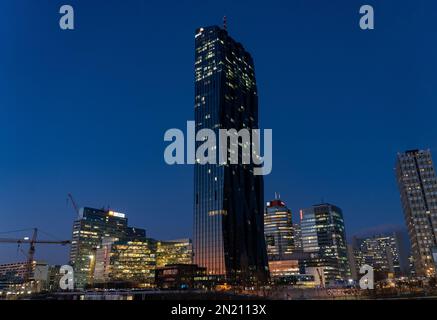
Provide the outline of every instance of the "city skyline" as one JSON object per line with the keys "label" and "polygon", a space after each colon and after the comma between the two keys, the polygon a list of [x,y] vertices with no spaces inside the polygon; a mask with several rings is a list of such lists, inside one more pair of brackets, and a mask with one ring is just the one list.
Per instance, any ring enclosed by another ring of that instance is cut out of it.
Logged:
{"label": "city skyline", "polygon": [[[265,14],[270,24],[263,29],[255,25],[240,6],[228,4],[203,18],[184,23],[188,18],[175,10],[170,16],[182,26],[178,33],[165,28],[153,34],[153,24],[162,28],[164,23],[154,20],[128,23],[124,20],[107,27],[112,31],[119,30],[119,34],[92,45],[93,38],[106,32],[94,26],[98,4],[78,4],[78,10],[90,10],[89,15],[78,20],[78,31],[67,38],[47,22],[36,27],[37,37],[47,32],[49,39],[40,44],[30,41],[25,34],[26,29],[36,18],[22,14],[16,23],[16,39],[6,38],[7,49],[0,57],[9,60],[17,71],[9,83],[3,76],[0,80],[3,87],[11,89],[11,95],[5,94],[6,117],[0,131],[6,156],[0,160],[0,173],[4,182],[0,188],[0,197],[4,212],[0,232],[37,226],[61,238],[70,239],[74,211],[65,201],[67,193],[72,192],[80,206],[102,207],[110,205],[112,209],[128,213],[134,225],[144,228],[154,237],[164,239],[192,237],[192,168],[178,168],[165,166],[162,156],[163,149],[162,134],[169,127],[178,127],[191,118],[192,104],[193,30],[201,25],[220,24],[221,17],[227,13],[231,32],[246,45],[255,57],[258,82],[260,87],[261,127],[272,127],[274,135],[274,165],[272,175],[265,178],[266,188],[264,196],[269,199],[275,191],[280,191],[296,218],[299,209],[308,207],[323,200],[337,204],[343,209],[347,233],[351,235],[363,229],[387,223],[405,226],[393,169],[396,153],[413,148],[436,150],[435,129],[423,119],[421,132],[411,136],[403,133],[410,120],[410,103],[417,109],[435,114],[431,107],[436,102],[428,91],[421,92],[420,81],[430,84],[425,70],[402,70],[419,83],[400,82],[384,73],[380,74],[372,64],[393,68],[397,65],[388,61],[394,57],[397,62],[418,52],[403,46],[401,36],[382,46],[387,36],[398,23],[394,17],[380,25],[384,35],[364,35],[343,29],[343,13],[357,11],[353,5],[345,5],[334,12],[324,4],[318,5],[309,22],[294,16],[315,8],[292,8],[285,5],[286,12],[296,18],[289,23],[272,21],[275,15],[281,16],[280,10],[269,9]],[[173,34],[181,53],[175,58],[171,52],[148,53],[141,59],[148,46],[139,44],[133,60],[137,65],[121,62],[130,55],[120,49],[110,53],[114,43],[137,47],[136,41],[150,35],[162,48],[171,48],[160,36]],[[95,72],[85,85],[79,84],[89,74],[80,68],[75,72],[71,66],[57,69],[66,58],[75,68],[89,60],[80,53],[86,47],[96,51],[88,65]],[[330,31],[322,28],[330,12],[341,19],[332,26],[339,36],[330,43],[321,38]],[[23,256],[16,253],[16,246],[0,247],[0,262],[9,262]],[[37,254],[59,262],[66,261],[56,248],[41,248]],[[303,37],[316,37],[317,31],[322,33],[315,39],[327,48],[325,57],[313,53],[314,45]],[[417,28],[406,35],[413,37],[420,31],[423,37],[412,40],[432,51],[435,47],[422,41],[430,31]],[[174,88],[177,99],[167,98],[165,84],[171,83],[174,76],[179,86]],[[287,33],[300,26],[302,34],[292,32],[295,41],[284,43],[278,41]],[[125,13],[128,9],[122,4],[116,4],[104,12],[115,18],[117,9]],[[7,12],[23,11],[19,4],[2,4]],[[375,92],[363,97],[362,89],[369,79]],[[161,211],[172,223],[163,225],[154,215]],[[147,4],[135,2],[139,9],[138,18],[146,14]],[[272,37],[269,43],[276,51],[265,50],[266,40],[254,34]],[[328,74],[335,71],[343,76],[334,76],[336,87],[328,83]],[[47,5],[35,6],[35,11],[47,16]],[[372,55],[374,50],[383,50],[383,63]],[[347,49],[341,41],[350,41],[361,50]],[[150,123],[149,117],[167,119],[160,125]],[[379,120],[372,119],[382,106],[387,108]],[[23,87],[29,97],[12,98]],[[351,105],[362,111],[359,115],[347,114]],[[385,93],[378,89],[386,81],[393,81]],[[110,73],[106,67],[113,59],[119,63]],[[31,70],[39,76],[39,84],[28,78]],[[115,81],[113,77],[131,76],[132,81]],[[407,15],[415,21],[426,14],[419,9],[416,16]],[[161,62],[160,67],[152,68],[148,59]],[[33,56],[25,56],[32,46],[38,48]],[[364,80],[346,70],[354,67]],[[261,18],[261,7],[258,2],[253,8]],[[160,75],[160,68],[168,63],[169,70]],[[289,74],[285,77],[275,70],[280,67]],[[403,94],[396,92],[409,86],[413,89]],[[310,96],[313,86],[321,98]],[[67,83],[63,85],[52,82],[58,77]],[[154,111],[153,106],[159,109],[164,107],[173,112]],[[96,85],[95,92],[85,89],[87,85]],[[278,53],[284,64],[272,60]],[[143,79],[143,74],[150,74],[154,81]],[[298,60],[309,55],[300,68]],[[325,127],[326,116],[334,125]],[[44,62],[48,64],[47,70],[38,66]],[[337,69],[325,65],[334,61]],[[350,79],[356,81],[357,85],[347,85]],[[106,87],[114,89],[114,93],[108,94]],[[141,32],[131,33],[137,26]],[[381,5],[383,10],[389,10],[387,5]],[[364,131],[370,125],[373,132]],[[110,55],[101,60],[104,52]],[[57,64],[48,63],[52,58]],[[337,65],[344,59],[344,66]],[[0,20],[12,22],[6,17]]]}

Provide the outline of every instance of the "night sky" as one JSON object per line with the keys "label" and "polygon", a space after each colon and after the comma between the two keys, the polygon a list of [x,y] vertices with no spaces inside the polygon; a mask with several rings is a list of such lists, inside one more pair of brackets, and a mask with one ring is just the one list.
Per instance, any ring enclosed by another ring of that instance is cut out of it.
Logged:
{"label": "night sky", "polygon": [[[431,148],[437,161],[437,5],[436,1],[347,0],[228,1],[75,0],[1,0],[0,8],[0,232],[36,227],[46,232],[40,238],[70,239],[75,212],[65,199],[71,191],[79,206],[104,207],[127,213],[130,225],[146,228],[149,236],[161,239],[192,237],[193,166],[166,166],[163,157],[165,131],[170,128],[185,128],[187,120],[194,120],[194,32],[197,27],[222,23],[222,16],[228,16],[228,31],[254,56],[259,93],[261,128],[273,128],[273,173],[265,178],[265,197],[267,202],[278,191],[297,217],[298,209],[326,200],[343,208],[348,236],[369,228],[383,229],[404,224],[394,170],[396,152],[415,148]],[[53,263],[67,263],[68,248],[37,246],[36,258]],[[59,9],[62,4],[74,5],[76,31],[63,31],[58,27]],[[376,18],[374,31],[362,31],[359,27],[359,7],[364,4],[374,5]],[[23,260],[25,255],[14,245],[0,245],[0,263]],[[29,231],[9,234],[0,233],[0,237],[22,237]]]}

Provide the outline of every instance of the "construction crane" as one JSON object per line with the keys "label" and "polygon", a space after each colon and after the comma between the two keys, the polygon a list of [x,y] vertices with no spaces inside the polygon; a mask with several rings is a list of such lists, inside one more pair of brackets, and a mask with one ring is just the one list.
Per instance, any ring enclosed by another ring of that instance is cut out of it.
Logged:
{"label": "construction crane", "polygon": [[37,240],[38,228],[33,228],[33,234],[31,239],[27,238],[19,239],[4,238],[0,238],[0,243],[15,243],[19,245],[29,243],[29,249],[27,257],[25,277],[24,278],[24,282],[27,282],[30,278],[32,271],[32,267],[34,259],[35,249],[35,244],[55,244],[66,245],[72,242],[69,240],[54,241],[48,240]]}
{"label": "construction crane", "polygon": [[67,200],[68,202],[68,198],[70,200],[72,204],[75,211],[76,211],[77,215],[79,215],[79,208],[76,203],[71,193],[67,193],[69,194],[66,196],[68,196]]}

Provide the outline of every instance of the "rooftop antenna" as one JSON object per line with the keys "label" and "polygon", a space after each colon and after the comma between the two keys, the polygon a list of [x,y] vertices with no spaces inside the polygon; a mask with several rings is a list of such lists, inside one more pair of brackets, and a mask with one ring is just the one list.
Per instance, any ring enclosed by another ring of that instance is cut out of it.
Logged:
{"label": "rooftop antenna", "polygon": [[223,29],[227,31],[227,18],[225,15],[223,18]]}

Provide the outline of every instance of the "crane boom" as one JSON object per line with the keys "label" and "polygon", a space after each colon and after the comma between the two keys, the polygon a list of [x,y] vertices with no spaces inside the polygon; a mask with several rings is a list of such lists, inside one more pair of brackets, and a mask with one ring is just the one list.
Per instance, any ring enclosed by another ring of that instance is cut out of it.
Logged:
{"label": "crane boom", "polygon": [[32,272],[32,267],[34,259],[35,249],[35,244],[57,244],[66,245],[72,242],[69,240],[54,241],[48,240],[37,240],[38,229],[34,227],[33,232],[32,239],[20,239],[4,238],[0,238],[0,243],[14,243],[18,244],[29,243],[29,248],[28,255],[26,265],[26,272],[24,278],[24,282],[28,281]]}
{"label": "crane boom", "polygon": [[74,208],[74,209],[79,216],[79,208],[76,203],[71,193],[68,193],[68,197],[70,200]]}
{"label": "crane boom", "polygon": [[[33,240],[20,239],[4,238],[0,238],[0,243],[11,243],[24,244],[31,243],[32,241]],[[66,245],[71,243],[71,241],[69,240],[52,241],[50,240],[37,240],[32,243],[39,244],[57,244]]]}

